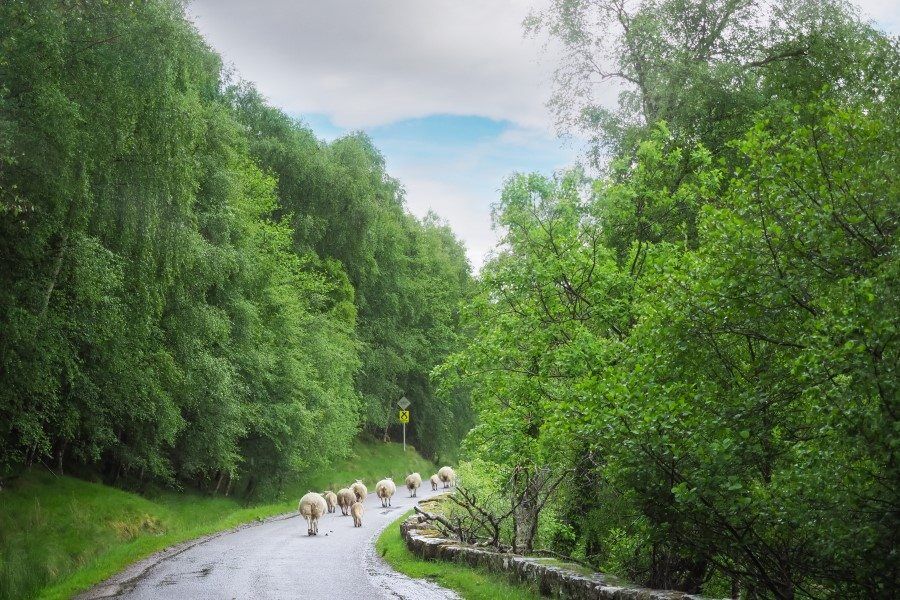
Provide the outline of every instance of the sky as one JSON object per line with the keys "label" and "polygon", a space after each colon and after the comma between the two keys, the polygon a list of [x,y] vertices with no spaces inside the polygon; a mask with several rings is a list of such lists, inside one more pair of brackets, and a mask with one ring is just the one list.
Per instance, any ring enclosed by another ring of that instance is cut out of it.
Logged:
{"label": "sky", "polygon": [[[490,205],[497,200],[505,178],[516,172],[539,172],[549,175],[576,162],[581,151],[577,143],[554,135],[551,112],[545,106],[552,90],[552,74],[557,54],[544,40],[524,37],[522,22],[532,9],[541,9],[549,0],[191,0],[187,13],[208,42],[243,79],[252,82],[271,103],[310,126],[319,137],[330,140],[357,129],[365,131],[385,156],[388,172],[404,184],[408,210],[420,217],[432,209],[447,221],[467,246],[470,262],[477,271],[498,239],[490,224]],[[890,0],[862,0],[861,8],[881,29],[896,35],[900,29],[900,3]],[[617,92],[610,87],[605,99],[613,103]]]}

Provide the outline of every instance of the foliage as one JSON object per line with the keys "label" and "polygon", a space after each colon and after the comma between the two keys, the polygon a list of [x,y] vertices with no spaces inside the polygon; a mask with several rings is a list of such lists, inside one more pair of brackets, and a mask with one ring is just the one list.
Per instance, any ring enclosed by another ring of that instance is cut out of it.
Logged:
{"label": "foliage", "polygon": [[106,480],[132,485],[189,483],[212,491],[271,495],[296,476],[345,455],[361,427],[388,432],[394,403],[404,391],[412,399],[415,417],[411,440],[432,455],[452,452],[471,417],[465,393],[435,394],[427,375],[458,344],[456,303],[468,293],[469,268],[461,243],[437,216],[419,220],[405,211],[401,184],[386,174],[383,160],[366,136],[358,133],[326,144],[263,100],[250,86],[227,79],[218,56],[205,45],[174,0],[63,3],[41,0],[4,3],[0,9],[0,449],[0,476],[43,461],[57,470],[98,470]]}
{"label": "foliage", "polygon": [[[892,42],[859,18],[857,8],[844,0],[792,0],[774,5],[763,0],[598,0],[553,0],[548,8],[532,14],[525,23],[532,35],[546,33],[560,43],[565,54],[556,71],[556,88],[551,105],[562,128],[588,136],[594,143],[592,155],[600,167],[608,159],[630,154],[660,120],[668,121],[677,138],[692,144],[699,141],[718,154],[753,123],[755,113],[776,100],[804,105],[821,97],[824,88],[829,99],[855,99],[863,88],[878,93],[894,85],[888,65],[896,59]],[[600,93],[612,88],[619,90],[618,108],[611,108]]]}
{"label": "foliage", "polygon": [[580,122],[596,140],[595,156],[610,159],[593,182],[581,172],[510,177],[494,212],[502,236],[499,254],[485,266],[465,323],[474,330],[467,348],[451,356],[438,372],[448,385],[469,385],[479,421],[462,445],[468,458],[498,476],[493,485],[474,480],[469,489],[496,506],[508,506],[539,472],[567,478],[545,510],[520,515],[535,525],[535,544],[576,556],[650,586],[755,598],[888,598],[897,587],[898,465],[897,393],[898,195],[897,78],[900,61],[895,45],[838,3],[792,3],[765,20],[755,2],[557,2],[540,21],[572,51],[561,67],[562,109],[588,114],[577,102],[590,86],[586,52],[602,52],[617,65],[613,75],[631,81],[618,112]]}
{"label": "foliage", "polygon": [[42,468],[29,470],[0,492],[3,509],[0,513],[0,598],[68,598],[117,572],[136,560],[179,542],[270,516],[296,510],[297,499],[310,489],[338,489],[359,478],[371,483],[389,474],[397,478],[413,471],[430,472],[436,468],[411,448],[404,452],[400,443],[354,442],[348,457],[293,482],[278,501],[247,506],[237,498],[158,490],[142,496],[97,483],[54,474]]}
{"label": "foliage", "polygon": [[[376,541],[376,548],[379,553],[392,568],[410,577],[433,581],[445,588],[451,589],[467,600],[513,600],[539,598],[541,596],[531,589],[511,582],[505,577],[482,569],[478,569],[465,565],[423,560],[414,555],[406,546],[400,534],[399,523],[395,523],[388,526]],[[398,521],[403,522],[404,516]]]}

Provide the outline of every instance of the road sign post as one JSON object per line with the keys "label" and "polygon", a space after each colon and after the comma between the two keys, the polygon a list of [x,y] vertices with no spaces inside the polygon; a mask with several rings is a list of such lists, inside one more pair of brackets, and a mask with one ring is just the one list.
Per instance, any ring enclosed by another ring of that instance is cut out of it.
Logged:
{"label": "road sign post", "polygon": [[397,402],[400,409],[398,417],[402,425],[403,433],[403,450],[406,451],[406,425],[409,421],[410,417],[410,412],[408,408],[410,404],[409,400],[404,396]]}

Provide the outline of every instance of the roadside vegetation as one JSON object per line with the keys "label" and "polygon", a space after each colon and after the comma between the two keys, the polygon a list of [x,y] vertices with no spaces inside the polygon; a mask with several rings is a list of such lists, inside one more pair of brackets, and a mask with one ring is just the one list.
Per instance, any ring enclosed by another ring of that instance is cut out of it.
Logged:
{"label": "roadside vegetation", "polygon": [[[403,185],[387,173],[383,157],[363,133],[324,142],[227,70],[186,19],[180,0],[130,2],[33,0],[0,3],[0,533],[0,593],[63,597],[170,543],[293,508],[300,492],[358,478],[433,471],[432,465],[397,463],[396,446],[353,445],[360,434],[387,441],[396,433],[395,402],[404,393],[412,403],[411,441],[428,457],[445,464],[462,443],[459,536],[523,554],[545,549],[645,586],[753,600],[893,598],[900,587],[900,335],[900,266],[897,230],[900,223],[900,47],[843,0],[550,0],[525,26],[561,50],[552,107],[562,128],[588,141],[590,170],[510,175],[492,212],[501,244],[474,281],[461,242],[436,214],[419,219],[406,212]],[[426,563],[404,554],[391,526],[378,547],[406,573],[427,576],[473,597],[503,597],[502,582],[454,565]],[[596,94],[598,81],[620,83],[617,107]]]}
{"label": "roadside vegetation", "polygon": [[[401,444],[369,442],[355,444],[349,457],[291,483],[277,499],[250,505],[234,497],[213,497],[205,493],[159,489],[139,494],[84,480],[55,474],[44,468],[33,469],[25,473],[2,492],[2,509],[0,513],[0,598],[67,598],[114,574],[136,560],[176,543],[278,514],[296,511],[298,499],[307,491],[337,490],[360,478],[370,484],[388,475],[400,480],[409,472],[434,472],[435,466],[411,448],[404,454]],[[298,522],[298,531],[304,528],[302,522]]]}
{"label": "roadside vegetation", "polygon": [[[800,0],[778,4],[745,0],[554,1],[529,21],[529,30],[564,47],[553,105],[561,125],[591,141],[594,176],[576,169],[550,177],[528,173],[509,177],[493,213],[501,247],[480,273],[477,292],[463,314],[470,342],[437,370],[450,387],[470,386],[479,421],[463,442],[460,500],[470,505],[462,536],[519,552],[547,548],[641,585],[740,598],[893,598],[900,587],[900,424],[900,336],[900,265],[897,232],[900,221],[900,54],[897,41],[860,19],[853,5],[840,1]],[[603,80],[621,84],[620,102],[614,109],[594,94]]]}
{"label": "roadside vegetation", "polygon": [[445,588],[453,590],[467,600],[529,600],[542,598],[535,590],[513,582],[503,575],[447,561],[430,561],[421,559],[408,550],[401,536],[399,524],[413,512],[410,512],[388,526],[376,541],[376,550],[393,569],[410,577],[418,579],[427,579]]}

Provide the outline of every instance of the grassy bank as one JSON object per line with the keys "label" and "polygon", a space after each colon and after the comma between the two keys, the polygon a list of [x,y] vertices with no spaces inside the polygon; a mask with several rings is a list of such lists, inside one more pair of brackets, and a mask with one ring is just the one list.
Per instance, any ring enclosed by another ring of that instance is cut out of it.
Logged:
{"label": "grassy bank", "polygon": [[388,526],[376,542],[376,549],[392,568],[411,577],[419,579],[428,579],[444,587],[455,591],[467,600],[526,600],[537,599],[542,597],[533,589],[513,583],[506,576],[456,563],[441,561],[429,561],[421,559],[408,550],[400,534],[400,524],[409,514]]}
{"label": "grassy bank", "polygon": [[67,598],[110,576],[137,560],[175,543],[273,515],[294,510],[300,495],[310,489],[318,490],[346,485],[359,477],[371,485],[377,479],[389,475],[400,481],[412,469],[428,475],[435,467],[414,451],[404,453],[400,444],[357,443],[349,458],[294,483],[284,501],[245,507],[239,500],[191,493],[166,492],[147,497],[75,478],[57,476],[46,470],[34,470],[19,478],[9,487],[0,492],[0,598]]}

